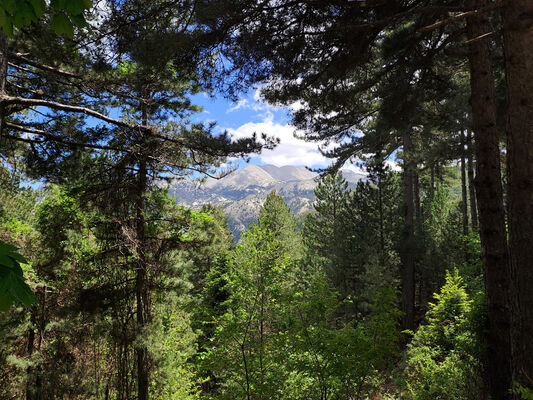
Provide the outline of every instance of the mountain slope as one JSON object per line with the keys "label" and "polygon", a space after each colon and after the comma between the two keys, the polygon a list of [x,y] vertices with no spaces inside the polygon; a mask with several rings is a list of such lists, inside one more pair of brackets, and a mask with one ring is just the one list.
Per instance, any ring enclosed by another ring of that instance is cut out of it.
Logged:
{"label": "mountain slope", "polygon": [[[221,206],[227,215],[230,229],[237,238],[248,228],[249,224],[257,219],[259,211],[267,196],[272,190],[276,190],[283,197],[294,214],[299,214],[311,210],[314,199],[314,189],[317,184],[318,174],[301,167],[291,166],[278,167],[271,165],[258,166],[253,164],[234,172],[219,180],[210,178],[203,184],[188,180],[174,181],[170,187],[170,193],[178,203],[193,208],[199,208],[203,205],[209,203]],[[350,186],[355,186],[360,179],[365,179],[365,175],[349,171],[343,173]]]}

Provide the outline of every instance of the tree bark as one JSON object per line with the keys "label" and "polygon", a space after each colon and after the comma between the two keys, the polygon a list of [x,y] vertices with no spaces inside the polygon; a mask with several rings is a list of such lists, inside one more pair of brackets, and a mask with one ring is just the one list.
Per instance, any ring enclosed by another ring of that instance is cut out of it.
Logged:
{"label": "tree bark", "polygon": [[403,212],[404,222],[400,255],[401,257],[401,277],[402,285],[401,308],[403,313],[402,326],[403,330],[414,330],[415,280],[415,213],[416,211],[414,191],[415,187],[415,166],[412,157],[413,146],[411,137],[409,132],[403,133],[403,153],[404,160],[403,183]]}
{"label": "tree bark", "polygon": [[[35,346],[35,328],[37,324],[36,319],[36,313],[37,311],[35,306],[33,306],[30,311],[30,321],[28,331],[28,340],[27,347],[28,359],[32,357]],[[34,400],[34,391],[32,373],[33,375],[33,369],[31,365],[26,368],[27,379],[26,386],[25,400]]]}
{"label": "tree bark", "polygon": [[421,226],[421,212],[420,189],[420,184],[419,175],[415,167],[413,170],[413,193],[415,205],[415,220],[417,228],[418,230]]}
{"label": "tree bark", "polygon": [[[8,59],[8,38],[4,33],[0,31],[0,97],[7,95],[6,88],[7,75]],[[5,105],[0,103],[0,138],[3,134],[4,124],[5,109]]]}
{"label": "tree bark", "polygon": [[[475,138],[476,173],[475,186],[479,209],[480,233],[488,315],[487,351],[485,359],[485,367],[489,389],[493,399],[510,399],[509,391],[511,382],[510,365],[510,326],[508,292],[508,255],[500,164],[499,137],[496,122],[496,109],[494,97],[494,81],[491,56],[488,39],[471,42],[469,55],[473,127]],[[468,18],[467,25],[469,38],[476,38],[490,31],[486,14],[482,14]],[[488,6],[488,0],[472,0],[471,5],[475,8]]]}
{"label": "tree bark", "polygon": [[[144,153],[144,143],[141,142],[141,152],[139,157],[137,198],[136,205],[136,243],[135,245],[137,254],[136,279],[137,327],[140,334],[144,336],[146,327],[149,317],[148,293],[147,282],[147,264],[145,248],[146,243],[145,230],[145,196],[147,188],[147,177],[148,175],[147,164]],[[139,343],[135,349],[137,358],[138,400],[148,400],[149,396],[148,392],[149,382],[149,368],[148,351],[145,343]],[[142,117],[144,125],[147,119],[146,112],[146,108],[143,104]]]}
{"label": "tree bark", "polygon": [[509,2],[504,11],[504,32],[505,64],[508,102],[507,125],[507,150],[509,222],[511,269],[511,307],[512,323],[511,332],[513,380],[525,388],[533,389],[533,254],[531,247],[533,242],[533,62],[533,2],[529,0],[514,0]]}
{"label": "tree bark", "polygon": [[474,150],[472,138],[472,132],[468,130],[467,137],[467,160],[468,182],[468,188],[470,203],[470,216],[471,226],[473,231],[478,231],[478,221],[477,202],[475,190],[474,165]]}
{"label": "tree bark", "polygon": [[466,174],[466,166],[465,143],[465,136],[464,132],[461,132],[461,160],[460,164],[461,178],[461,189],[462,195],[461,206],[463,229],[463,234],[468,235],[469,228],[468,211],[467,191]]}

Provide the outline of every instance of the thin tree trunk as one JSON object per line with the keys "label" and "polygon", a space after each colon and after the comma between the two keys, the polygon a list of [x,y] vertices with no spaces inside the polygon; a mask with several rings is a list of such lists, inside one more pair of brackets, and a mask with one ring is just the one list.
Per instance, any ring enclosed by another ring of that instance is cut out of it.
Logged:
{"label": "thin tree trunk", "polygon": [[[0,31],[0,97],[7,95],[6,90],[7,71],[8,63],[8,38],[4,33]],[[0,139],[3,133],[5,113],[5,106],[2,104],[0,104]]]}
{"label": "thin tree trunk", "polygon": [[[496,110],[494,98],[494,81],[491,56],[488,39],[474,41],[470,44],[469,59],[471,79],[471,101],[475,139],[476,175],[475,185],[479,209],[481,241],[489,325],[487,337],[487,351],[485,359],[485,367],[491,397],[496,400],[510,398],[509,390],[511,381],[510,368],[510,342],[509,333],[510,325],[508,295],[508,257],[500,163],[499,137],[496,122]],[[490,31],[486,14],[470,17],[467,24],[469,38],[476,38]],[[475,9],[488,5],[488,0],[472,0],[471,4]]]}
{"label": "thin tree trunk", "polygon": [[[137,270],[136,282],[137,324],[140,335],[145,334],[145,329],[148,321],[147,264],[145,249],[145,197],[147,186],[147,163],[143,153],[141,152],[138,169],[138,183],[136,209],[136,230]],[[149,380],[148,350],[144,343],[139,343],[135,349],[137,358],[138,399],[139,400],[148,400],[149,396],[148,392]],[[146,108],[143,104],[142,117],[144,125],[146,122]],[[141,143],[141,150],[146,151],[143,147],[144,143]]]}
{"label": "thin tree trunk", "polygon": [[[35,337],[36,317],[36,308],[35,306],[31,308],[30,315],[30,322],[28,330],[28,337],[27,350],[28,356],[31,360],[35,346]],[[33,392],[34,394],[34,388],[32,384],[33,379],[32,378],[33,368],[30,366],[28,366],[26,371],[27,377],[25,399],[28,400],[34,400]]]}
{"label": "thin tree trunk", "polygon": [[415,211],[415,200],[414,196],[415,178],[414,164],[412,158],[412,140],[409,132],[404,132],[403,137],[404,171],[403,172],[403,209],[404,225],[402,235],[401,251],[400,252],[402,268],[401,273],[402,288],[401,307],[403,313],[402,328],[406,330],[414,330],[414,324],[415,283],[415,229],[414,225]]}
{"label": "thin tree trunk", "polygon": [[422,227],[421,226],[421,213],[420,190],[420,186],[419,175],[415,168],[414,167],[413,174],[413,194],[415,205],[415,219],[417,227],[418,228]]}
{"label": "thin tree trunk", "polygon": [[533,389],[533,253],[532,249],[533,241],[533,2],[529,0],[514,0],[509,2],[504,11],[504,39],[506,76],[508,100],[507,129],[508,191],[511,270],[511,302],[512,324],[511,331],[513,380],[524,387]]}
{"label": "thin tree trunk", "polygon": [[430,169],[430,188],[428,196],[428,199],[430,203],[433,201],[435,192],[435,168],[434,164],[431,164]]}
{"label": "thin tree trunk", "polygon": [[478,221],[477,202],[475,190],[474,167],[474,145],[472,139],[472,132],[468,130],[467,137],[467,160],[468,182],[468,187],[470,202],[470,210],[471,218],[470,216],[471,226],[473,231],[478,231]]}
{"label": "thin tree trunk", "polygon": [[461,182],[462,196],[461,207],[463,227],[463,234],[467,235],[469,230],[468,211],[467,193],[466,172],[466,167],[465,142],[465,136],[464,132],[461,132],[461,161],[460,165],[461,175]]}
{"label": "thin tree trunk", "polygon": [[378,187],[378,196],[379,214],[380,234],[380,238],[381,262],[384,263],[385,247],[384,217],[383,200],[383,185],[382,178],[381,174],[378,178],[377,189]]}

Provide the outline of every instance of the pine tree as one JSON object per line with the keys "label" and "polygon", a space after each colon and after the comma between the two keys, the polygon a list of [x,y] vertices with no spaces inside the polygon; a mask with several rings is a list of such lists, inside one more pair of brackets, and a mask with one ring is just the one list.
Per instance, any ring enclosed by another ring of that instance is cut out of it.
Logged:
{"label": "pine tree", "polygon": [[[427,2],[308,2],[281,1],[274,6],[271,2],[244,2],[228,11],[225,18],[208,20],[212,27],[229,31],[224,49],[236,68],[244,68],[245,72],[240,78],[263,80],[268,76],[277,76],[263,91],[266,99],[273,103],[288,105],[298,101],[302,104],[294,114],[293,123],[304,132],[307,140],[340,143],[336,148],[325,152],[334,159],[337,167],[363,152],[369,152],[363,145],[374,139],[360,136],[357,129],[380,109],[383,92],[376,96],[382,83],[391,82],[407,88],[407,95],[394,104],[395,118],[409,122],[416,113],[403,111],[416,96],[419,81],[431,88],[440,86],[436,68],[444,54],[463,54],[470,58],[473,114],[478,182],[484,183],[476,186],[483,248],[492,348],[504,350],[491,352],[488,359],[492,360],[486,369],[493,371],[491,389],[495,397],[509,398],[506,385],[497,375],[509,377],[509,368],[506,373],[495,366],[507,364],[506,285],[498,287],[508,276],[506,239],[503,227],[503,200],[494,106],[484,106],[485,102],[494,103],[492,94],[494,86],[491,70],[490,29],[486,18],[503,6],[507,18],[503,28],[511,32],[506,38],[513,38],[511,51],[521,52],[516,61],[506,58],[511,78],[507,85],[510,95],[518,100],[523,87],[518,84],[520,80],[529,81],[525,67],[530,52],[525,50],[528,38],[527,29],[515,30],[512,26],[522,26],[517,21],[518,15],[528,15],[528,7],[523,1],[506,8],[506,3],[477,1],[454,4],[439,1]],[[416,181],[412,167],[405,175],[405,235],[403,256],[405,326],[412,326],[414,297],[413,223],[411,215],[416,213],[416,201],[410,201]],[[401,124],[399,135],[389,135],[392,153],[398,146],[399,136],[403,138],[404,154],[417,121],[410,125]],[[526,157],[517,152],[520,162],[508,164],[520,178],[524,176]],[[522,130],[523,112],[513,111],[509,114],[517,132]],[[528,230],[517,223],[518,234],[514,238],[528,238]],[[519,110],[519,104],[527,104],[530,90],[510,110]],[[523,204],[514,209],[518,217],[518,208],[527,210],[529,206]],[[382,140],[390,133],[386,131],[377,135]],[[519,299],[525,289],[521,288],[515,292]],[[520,149],[530,148],[527,144],[520,142]],[[529,197],[524,194],[516,197],[523,200]],[[224,0],[207,3],[224,4]],[[468,34],[465,42],[465,20]],[[460,45],[468,44],[466,52]],[[524,182],[531,178],[519,179]]]}

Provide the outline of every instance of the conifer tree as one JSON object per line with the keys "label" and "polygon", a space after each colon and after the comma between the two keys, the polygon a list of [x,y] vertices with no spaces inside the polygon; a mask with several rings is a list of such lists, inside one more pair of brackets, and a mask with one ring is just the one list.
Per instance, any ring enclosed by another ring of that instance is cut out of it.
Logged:
{"label": "conifer tree", "polygon": [[[255,137],[233,141],[227,133],[215,134],[213,125],[193,124],[188,120],[190,114],[198,109],[190,104],[188,96],[201,90],[198,61],[189,51],[195,47],[191,4],[186,1],[178,6],[167,1],[151,2],[140,1],[124,3],[111,1],[103,19],[96,24],[93,31],[85,30],[75,41],[54,36],[44,22],[30,26],[29,33],[21,32],[1,50],[6,69],[8,56],[17,61],[9,76],[2,76],[2,85],[9,84],[0,101],[4,110],[4,137],[9,143],[20,143],[25,156],[27,168],[35,177],[44,177],[53,181],[66,181],[78,188],[87,204],[100,210],[110,248],[106,252],[109,261],[127,256],[124,268],[134,271],[135,315],[135,339],[137,396],[139,400],[148,400],[151,362],[144,336],[151,319],[151,300],[156,272],[168,252],[181,246],[184,239],[179,235],[160,238],[153,224],[162,205],[156,183],[170,174],[184,175],[193,171],[212,175],[227,156],[242,156],[261,149],[262,145]],[[179,64],[175,59],[177,51],[171,52],[168,45],[177,41],[184,43],[180,50],[192,56]],[[38,106],[41,117],[26,119],[20,113]],[[16,52],[28,47],[29,56],[8,55],[7,46],[14,46]],[[47,63],[54,47],[62,50],[54,56],[55,66]],[[39,42],[46,37],[52,42],[40,49]],[[162,222],[179,224],[176,216]],[[61,60],[65,66],[59,66],[58,57],[61,53],[67,55]],[[267,147],[275,144],[271,139],[264,137]],[[129,397],[128,389],[118,396]],[[86,47],[93,39],[100,43]],[[32,35],[45,34],[33,41]],[[111,110],[120,117],[109,117]]]}
{"label": "conifer tree", "polygon": [[[495,85],[490,71],[492,56],[488,50],[491,34],[486,18],[502,7],[509,22],[504,28],[517,35],[511,48],[515,50],[527,42],[527,29],[514,31],[512,26],[518,26],[517,15],[529,15],[524,1],[507,8],[505,2],[480,1],[452,3],[441,1],[428,2],[374,1],[303,2],[295,1],[242,3],[228,11],[225,19],[207,18],[212,27],[232,32],[227,38],[227,55],[234,61],[233,66],[245,69],[241,79],[262,80],[273,75],[264,92],[265,98],[273,103],[288,105],[299,101],[301,105],[294,114],[293,123],[305,132],[306,140],[337,142],[339,146],[326,152],[339,166],[368,149],[363,146],[371,140],[366,134],[362,139],[358,131],[362,122],[369,121],[381,107],[381,97],[375,95],[384,81],[407,86],[408,96],[395,105],[403,107],[416,96],[418,82],[424,82],[427,88],[440,86],[436,68],[439,59],[447,54],[461,54],[470,56],[472,94],[473,115],[478,182],[484,182],[476,186],[484,259],[492,349],[489,354],[493,397],[508,398],[509,369],[505,367],[508,359],[506,304],[506,285],[498,286],[508,276],[506,238],[502,223],[504,215],[498,144],[493,107],[482,106],[486,101],[494,103],[491,93]],[[413,303],[412,217],[416,204],[406,200],[404,258],[404,311],[408,311],[404,324],[412,327]],[[377,136],[381,143],[392,144],[391,152],[398,147],[399,136],[403,138],[403,152],[408,146],[412,125],[401,125],[400,135],[389,135],[387,130]],[[512,96],[520,96],[519,80],[530,81],[525,68],[514,69],[509,57],[507,63],[512,76],[507,86]],[[405,200],[412,198],[413,174],[407,168]],[[409,120],[415,113],[399,112],[396,106],[396,118]],[[523,50],[516,65],[525,65],[530,52]],[[523,171],[525,158],[518,163],[510,163],[509,168]],[[526,231],[532,231],[517,224],[520,238],[529,237]],[[509,114],[519,127],[522,120],[517,112]],[[465,21],[470,35],[465,38]],[[496,375],[507,376],[504,380],[496,379]],[[224,0],[205,3],[224,4]],[[504,364],[505,372],[495,366]],[[513,104],[527,104],[523,99]]]}

